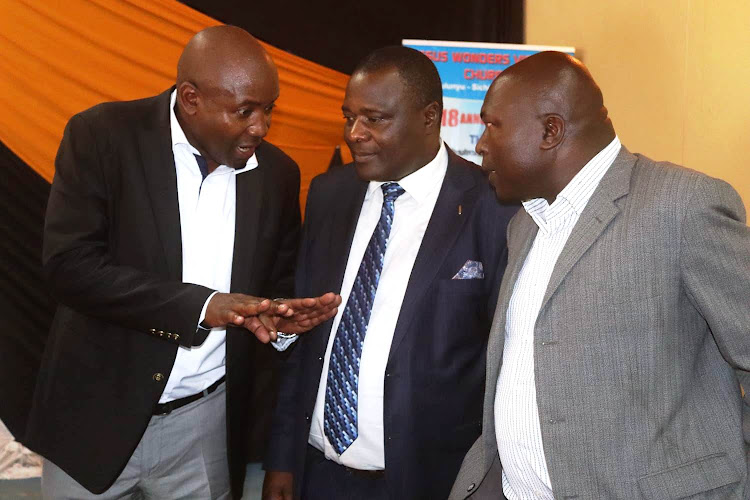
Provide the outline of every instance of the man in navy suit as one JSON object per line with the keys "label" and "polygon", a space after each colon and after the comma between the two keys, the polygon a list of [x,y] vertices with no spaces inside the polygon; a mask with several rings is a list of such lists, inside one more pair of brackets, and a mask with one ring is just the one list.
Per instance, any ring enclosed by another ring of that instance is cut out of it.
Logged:
{"label": "man in navy suit", "polygon": [[485,350],[497,292],[506,262],[505,227],[516,209],[499,205],[477,166],[456,156],[441,142],[442,86],[435,65],[420,52],[404,47],[390,47],[374,51],[357,66],[347,87],[344,103],[345,137],[355,163],[335,168],[313,180],[310,188],[296,277],[296,295],[312,297],[329,290],[340,291],[343,301],[337,315],[301,338],[282,370],[283,374],[266,467],[264,499],[382,499],[435,499],[447,497],[464,454],[481,432],[481,399],[484,383]]}

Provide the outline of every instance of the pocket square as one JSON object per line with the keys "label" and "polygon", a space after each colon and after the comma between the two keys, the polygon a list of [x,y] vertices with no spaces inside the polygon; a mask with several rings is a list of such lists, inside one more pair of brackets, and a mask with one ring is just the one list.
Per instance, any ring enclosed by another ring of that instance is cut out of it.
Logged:
{"label": "pocket square", "polygon": [[467,260],[463,266],[451,279],[483,279],[484,277],[483,266],[482,262],[470,260]]}

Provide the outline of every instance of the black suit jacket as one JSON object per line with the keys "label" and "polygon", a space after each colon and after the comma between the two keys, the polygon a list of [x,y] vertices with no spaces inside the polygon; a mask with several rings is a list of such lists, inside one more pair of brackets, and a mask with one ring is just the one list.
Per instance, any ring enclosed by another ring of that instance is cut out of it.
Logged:
{"label": "black suit jacket", "polygon": [[[482,173],[476,166],[450,152],[446,176],[411,274],[392,342],[384,383],[384,423],[386,482],[392,499],[438,499],[447,497],[464,455],[481,431],[486,344],[497,295],[507,256],[505,237],[506,225],[517,208],[500,206]],[[368,183],[358,179],[352,165],[334,168],[313,180],[310,188],[296,279],[296,294],[304,296],[340,289],[352,240]],[[332,326],[332,319],[302,337],[284,365],[266,470],[293,471],[295,480],[295,496],[299,496],[303,478],[305,451],[326,348]],[[486,278],[470,280],[451,279],[468,260],[482,261]]]}
{"label": "black suit jacket", "polygon": [[[49,459],[94,493],[102,492],[113,483],[139,442],[171,371],[179,345],[191,346],[200,312],[212,289],[182,282],[182,246],[175,167],[170,138],[169,90],[158,96],[137,101],[104,103],[73,117],[68,124],[56,159],[56,172],[51,191],[45,223],[43,265],[51,290],[59,301],[38,380],[25,444]],[[296,163],[275,147],[265,142],[257,149],[258,167],[236,177],[236,222],[231,291],[274,297],[287,295],[293,288],[293,269],[299,237],[299,171]],[[245,466],[245,437],[248,425],[248,397],[252,389],[254,368],[250,361],[263,346],[245,329],[227,329],[227,407],[229,454],[233,493],[241,495]]]}

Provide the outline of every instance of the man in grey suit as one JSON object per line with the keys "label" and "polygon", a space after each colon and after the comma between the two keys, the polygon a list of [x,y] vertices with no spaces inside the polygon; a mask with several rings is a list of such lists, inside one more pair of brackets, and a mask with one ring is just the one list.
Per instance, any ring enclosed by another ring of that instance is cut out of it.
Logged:
{"label": "man in grey suit", "polygon": [[691,170],[630,153],[618,141],[598,87],[585,67],[576,59],[560,53],[539,53],[505,70],[491,85],[481,112],[486,129],[477,147],[499,199],[522,201],[524,206],[508,227],[509,261],[501,287],[488,347],[483,433],[466,456],[449,498],[568,499],[749,499],[746,433],[750,433],[750,414],[741,385],[750,370],[750,236],[741,199],[728,184]]}

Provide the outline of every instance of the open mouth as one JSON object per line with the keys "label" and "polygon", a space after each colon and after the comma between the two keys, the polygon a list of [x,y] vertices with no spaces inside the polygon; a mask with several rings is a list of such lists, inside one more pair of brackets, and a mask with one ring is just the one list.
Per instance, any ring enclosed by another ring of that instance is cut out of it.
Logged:
{"label": "open mouth", "polygon": [[257,146],[253,145],[239,145],[241,146],[237,146],[237,150],[244,156],[246,155],[251,157],[254,153]]}

